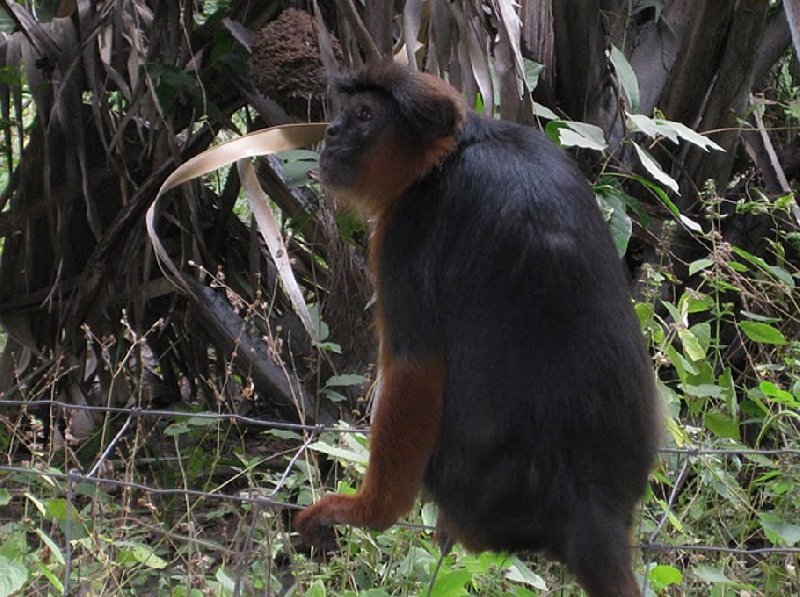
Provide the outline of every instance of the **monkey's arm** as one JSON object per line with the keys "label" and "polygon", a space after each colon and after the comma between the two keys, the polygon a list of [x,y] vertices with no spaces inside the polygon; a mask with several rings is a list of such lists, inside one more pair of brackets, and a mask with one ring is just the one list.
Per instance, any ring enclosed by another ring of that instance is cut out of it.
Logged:
{"label": "monkey's arm", "polygon": [[329,495],[301,512],[296,519],[296,526],[309,542],[316,544],[325,543],[326,528],[334,524],[348,524],[380,530],[387,528],[411,508],[422,483],[424,474],[438,434],[442,408],[442,390],[444,374],[443,358],[437,356],[419,360],[392,358],[383,349],[381,357],[381,386],[378,404],[371,426],[370,459],[364,483],[356,496]]}

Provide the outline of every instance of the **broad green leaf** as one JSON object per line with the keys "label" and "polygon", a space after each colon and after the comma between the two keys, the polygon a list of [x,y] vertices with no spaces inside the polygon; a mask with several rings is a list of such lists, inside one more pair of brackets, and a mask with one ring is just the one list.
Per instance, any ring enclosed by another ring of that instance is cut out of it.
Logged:
{"label": "broad green leaf", "polygon": [[656,590],[662,590],[671,585],[680,585],[683,581],[683,574],[679,569],[668,565],[656,565],[648,573],[649,580]]}
{"label": "broad green leaf", "polygon": [[791,393],[778,387],[778,386],[771,382],[767,381],[763,381],[759,384],[759,388],[767,398],[774,402],[782,403],[792,405],[798,405],[799,403]]}
{"label": "broad green leaf", "polygon": [[757,343],[781,346],[786,344],[787,340],[783,333],[774,327],[766,323],[757,322],[741,321],[739,325],[744,334],[749,338]]}
{"label": "broad green leaf", "polygon": [[304,592],[307,597],[326,597],[327,593],[323,581],[318,579],[314,581],[310,587]]}
{"label": "broad green leaf", "polygon": [[595,193],[598,200],[601,204],[601,209],[605,214],[608,213],[607,219],[610,232],[620,258],[625,254],[632,232],[632,222],[625,210],[625,204],[620,195],[623,192],[614,187],[607,186]]}
{"label": "broad green leaf", "polygon": [[694,573],[697,578],[704,582],[730,584],[737,584],[727,577],[722,571],[723,570],[707,565],[699,565],[694,568]]}
{"label": "broad green leaf", "polygon": [[536,116],[553,121],[558,120],[558,116],[551,110],[545,106],[539,103],[534,101],[533,106],[534,112]]}
{"label": "broad green leaf", "polygon": [[719,386],[712,384],[703,384],[697,385],[683,384],[683,388],[686,394],[697,397],[720,397],[722,394],[722,390]]}
{"label": "broad green leaf", "polygon": [[762,527],[770,542],[776,545],[784,545],[788,547],[794,547],[800,540],[800,525],[788,522],[779,514],[772,512],[763,512],[758,514]]}
{"label": "broad green leaf", "polygon": [[601,151],[607,148],[607,144],[603,130],[598,126],[583,122],[569,121],[564,121],[565,127],[559,130],[561,144],[567,146],[576,146]]}
{"label": "broad green leaf", "polygon": [[0,488],[0,506],[4,506],[8,504],[11,500],[11,495],[8,490],[4,488]]}
{"label": "broad green leaf", "polygon": [[136,561],[151,569],[163,569],[167,567],[168,563],[156,554],[152,548],[144,543],[140,543],[127,541],[117,543],[118,546],[123,547],[120,551],[127,554]]}
{"label": "broad green leaf", "polygon": [[623,90],[628,99],[630,106],[632,112],[637,112],[639,108],[640,92],[637,78],[630,64],[622,51],[619,50],[616,46],[612,45],[610,52],[610,59]]}
{"label": "broad green leaf", "polygon": [[689,275],[691,276],[712,266],[715,263],[710,259],[705,258],[703,259],[699,259],[689,264],[689,269],[688,267]]}
{"label": "broad green leaf", "polygon": [[37,535],[47,546],[50,551],[51,557],[57,562],[62,565],[65,565],[65,560],[60,548],[51,537],[38,527],[34,529]]}
{"label": "broad green leaf", "polygon": [[548,591],[545,581],[540,576],[535,573],[523,562],[516,557],[513,557],[512,565],[508,570],[505,577],[510,581],[524,584],[543,591]]}
{"label": "broad green leaf", "polygon": [[[702,322],[689,327],[690,330],[697,340],[705,355],[710,346],[711,338],[711,325],[707,322]],[[687,304],[687,312],[691,312],[691,304]]]}
{"label": "broad green leaf", "polygon": [[713,411],[705,412],[704,419],[704,426],[718,437],[729,439],[740,439],[739,429],[739,425],[737,421],[729,415],[724,413]]}
{"label": "broad green leaf", "polygon": [[368,464],[368,456],[351,450],[349,450],[320,441],[321,442],[316,442],[308,446],[309,449],[346,461],[364,465]]}
{"label": "broad green leaf", "polygon": [[423,524],[430,526],[435,526],[437,522],[438,514],[438,510],[436,506],[431,502],[426,502],[422,507],[421,511],[421,515]]}
{"label": "broad green leaf", "polygon": [[718,151],[725,151],[722,147],[710,139],[696,132],[682,123],[668,120],[658,119],[657,121],[659,125],[674,130],[676,134],[685,140],[707,151],[711,149]]}
{"label": "broad green leaf", "polygon": [[677,332],[682,344],[684,353],[689,359],[695,361],[704,360],[706,352],[705,350],[692,331],[688,329],[682,329]]}
{"label": "broad green leaf", "polygon": [[322,391],[326,398],[335,403],[343,402],[347,402],[347,397],[340,393],[333,390],[329,388],[324,388]]}
{"label": "broad green leaf", "polygon": [[5,556],[0,556],[0,597],[7,597],[17,592],[24,586],[28,579],[28,573],[23,561],[7,559]]}
{"label": "broad green leaf", "polygon": [[366,380],[365,376],[358,374],[343,374],[339,375],[333,376],[327,380],[326,385],[328,387],[336,387],[357,386],[363,384]]}
{"label": "broad green leaf", "polygon": [[233,578],[222,566],[217,571],[215,575],[216,580],[219,582],[220,588],[225,591],[224,595],[233,595],[235,587],[235,582]]}
{"label": "broad green leaf", "polygon": [[527,58],[523,59],[525,79],[528,85],[530,92],[534,90],[538,84],[539,77],[544,69],[543,65]]}
{"label": "broad green leaf", "polygon": [[628,114],[627,116],[629,128],[634,128],[649,136],[654,138],[664,133],[662,133],[654,120],[642,114]]}
{"label": "broad green leaf", "polygon": [[667,187],[675,193],[679,195],[678,185],[676,181],[664,171],[656,161],[643,149],[634,142],[633,146],[642,165],[653,178]]}
{"label": "broad green leaf", "polygon": [[469,571],[463,570],[440,570],[430,595],[433,597],[460,597],[468,594],[465,588],[467,584],[472,580],[472,575]]}

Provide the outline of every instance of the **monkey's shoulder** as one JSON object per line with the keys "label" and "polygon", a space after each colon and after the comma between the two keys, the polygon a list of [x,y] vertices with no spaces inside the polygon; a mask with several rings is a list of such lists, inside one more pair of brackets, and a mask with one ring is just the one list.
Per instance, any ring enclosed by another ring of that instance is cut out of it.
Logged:
{"label": "monkey's shoulder", "polygon": [[560,148],[551,141],[543,132],[536,128],[504,120],[491,118],[471,113],[467,117],[457,139],[459,148],[495,152],[507,158],[509,153],[514,155],[516,159],[521,161],[548,160],[572,164],[572,159]]}

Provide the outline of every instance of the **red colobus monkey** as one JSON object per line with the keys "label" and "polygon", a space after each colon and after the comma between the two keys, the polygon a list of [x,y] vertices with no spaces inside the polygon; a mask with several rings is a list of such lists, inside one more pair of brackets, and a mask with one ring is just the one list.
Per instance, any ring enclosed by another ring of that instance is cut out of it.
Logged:
{"label": "red colobus monkey", "polygon": [[320,160],[321,179],[329,190],[367,216],[371,224],[370,264],[377,286],[376,325],[379,338],[380,397],[371,427],[371,454],[366,477],[356,496],[328,495],[296,516],[296,526],[310,543],[319,542],[335,523],[385,529],[408,511],[422,487],[438,506],[437,534],[444,546],[455,540],[470,550],[542,551],[565,563],[591,597],[633,597],[640,594],[631,568],[629,538],[633,512],[644,490],[653,458],[658,426],[654,375],[629,297],[622,266],[592,192],[575,163],[535,129],[473,114],[456,90],[434,77],[382,62],[339,80],[335,86],[344,99],[343,113],[329,126]]}

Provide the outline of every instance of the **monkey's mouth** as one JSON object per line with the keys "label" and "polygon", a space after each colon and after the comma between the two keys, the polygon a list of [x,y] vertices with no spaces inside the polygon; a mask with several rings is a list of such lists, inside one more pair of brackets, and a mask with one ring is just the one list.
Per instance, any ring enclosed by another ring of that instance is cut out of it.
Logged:
{"label": "monkey's mouth", "polygon": [[319,159],[319,179],[323,185],[330,187],[346,187],[353,179],[352,173],[356,166],[352,162],[352,156],[348,156],[346,152],[338,151],[328,147],[321,152]]}

